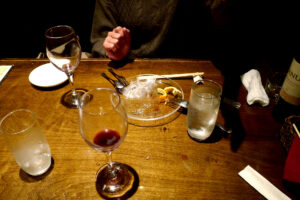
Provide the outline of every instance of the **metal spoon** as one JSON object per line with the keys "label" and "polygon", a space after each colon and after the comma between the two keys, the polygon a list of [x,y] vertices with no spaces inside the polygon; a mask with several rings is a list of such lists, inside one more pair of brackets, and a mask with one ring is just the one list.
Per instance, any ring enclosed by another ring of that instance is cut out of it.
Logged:
{"label": "metal spoon", "polygon": [[110,68],[108,70],[116,79],[117,77],[117,80],[123,84],[125,86],[129,85],[128,84],[127,79],[126,81],[125,77],[122,76],[117,74]]}
{"label": "metal spoon", "polygon": [[122,92],[125,86],[120,81],[114,80],[109,77],[104,73],[100,74],[111,83],[115,88],[118,92],[122,94]]}
{"label": "metal spoon", "polygon": [[228,105],[234,107],[232,108],[239,109],[241,107],[241,103],[233,100],[226,97],[224,97],[222,102]]}

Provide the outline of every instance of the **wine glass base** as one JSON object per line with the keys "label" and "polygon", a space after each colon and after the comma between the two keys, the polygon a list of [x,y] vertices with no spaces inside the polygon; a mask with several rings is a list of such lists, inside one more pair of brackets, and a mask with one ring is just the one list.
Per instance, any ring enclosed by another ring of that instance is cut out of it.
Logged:
{"label": "wine glass base", "polygon": [[80,88],[76,88],[75,91],[76,91],[76,95],[74,95],[72,90],[69,91],[64,94],[61,98],[61,102],[65,107],[70,108],[79,108],[79,100],[82,95],[88,91],[85,89]]}
{"label": "wine glass base", "polygon": [[103,166],[98,170],[97,175],[96,188],[98,192],[102,197],[107,198],[120,198],[126,196],[126,194],[130,193],[133,188],[136,181],[135,175],[132,171],[128,169],[126,165],[117,162],[113,162],[110,167],[109,164],[107,164]]}

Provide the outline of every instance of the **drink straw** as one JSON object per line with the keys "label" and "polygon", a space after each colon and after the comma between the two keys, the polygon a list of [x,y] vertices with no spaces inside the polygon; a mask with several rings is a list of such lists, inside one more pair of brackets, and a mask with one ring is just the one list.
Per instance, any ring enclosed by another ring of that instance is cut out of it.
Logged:
{"label": "drink straw", "polygon": [[300,133],[296,125],[293,123],[293,127],[297,134],[300,139]]}

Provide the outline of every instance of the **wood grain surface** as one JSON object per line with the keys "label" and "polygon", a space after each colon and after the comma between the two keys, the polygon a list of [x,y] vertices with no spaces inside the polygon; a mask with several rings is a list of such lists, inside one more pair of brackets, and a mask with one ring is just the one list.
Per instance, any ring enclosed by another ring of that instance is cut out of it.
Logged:
{"label": "wood grain surface", "polygon": [[[240,85],[238,99],[242,105],[238,113],[244,133],[238,131],[231,135],[221,136],[209,142],[198,142],[190,138],[187,133],[186,122],[186,116],[183,112],[174,120],[164,125],[155,127],[141,127],[129,125],[128,135],[122,145],[113,152],[113,161],[124,163],[134,169],[138,176],[138,181],[137,189],[129,199],[265,199],[237,174],[249,164],[283,192],[292,198],[295,197],[282,184],[283,169],[286,156],[279,139],[280,124],[275,121],[272,116],[272,105],[265,107],[247,105],[246,100],[247,91]],[[15,65],[0,86],[0,119],[13,109],[26,108],[33,110],[38,115],[38,120],[50,145],[52,156],[52,165],[50,170],[45,174],[39,177],[28,176],[19,168],[7,147],[3,137],[0,137],[0,199],[102,199],[97,192],[95,184],[96,172],[106,161],[105,155],[90,148],[80,136],[78,121],[78,109],[68,109],[60,103],[61,96],[71,88],[67,83],[58,87],[45,89],[36,87],[29,82],[28,77],[31,71],[40,65],[48,62],[48,60],[30,59],[1,59],[0,64]],[[196,60],[144,59],[139,59],[113,70],[117,73],[126,77],[141,74],[172,74],[196,72],[205,72],[205,76],[224,84],[224,78],[221,73],[210,61]],[[107,87],[112,88],[111,84],[99,75],[113,65],[106,59],[83,59],[75,72],[75,87],[89,90],[99,87]],[[188,101],[192,79],[179,79],[175,81],[182,86],[185,97]],[[218,119],[219,124],[225,124],[228,119],[220,112]],[[236,149],[231,148],[236,141],[241,142]]]}

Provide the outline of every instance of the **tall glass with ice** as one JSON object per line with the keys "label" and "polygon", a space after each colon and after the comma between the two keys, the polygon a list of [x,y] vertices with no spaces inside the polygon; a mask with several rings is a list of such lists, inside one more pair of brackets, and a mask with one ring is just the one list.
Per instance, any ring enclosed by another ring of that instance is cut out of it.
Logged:
{"label": "tall glass with ice", "polygon": [[188,134],[193,138],[201,141],[207,139],[211,134],[214,128],[218,114],[220,103],[221,96],[222,92],[222,88],[221,85],[214,81],[205,79],[200,82],[194,83],[191,89],[189,104],[188,108],[187,121]]}
{"label": "tall glass with ice", "polygon": [[19,109],[11,112],[4,117],[0,122],[0,130],[2,134],[5,138],[8,146],[12,153],[18,165],[27,173],[34,176],[42,174],[47,171],[51,164],[51,154],[49,146],[47,141],[41,129],[37,120],[36,114],[30,110],[26,109]]}

